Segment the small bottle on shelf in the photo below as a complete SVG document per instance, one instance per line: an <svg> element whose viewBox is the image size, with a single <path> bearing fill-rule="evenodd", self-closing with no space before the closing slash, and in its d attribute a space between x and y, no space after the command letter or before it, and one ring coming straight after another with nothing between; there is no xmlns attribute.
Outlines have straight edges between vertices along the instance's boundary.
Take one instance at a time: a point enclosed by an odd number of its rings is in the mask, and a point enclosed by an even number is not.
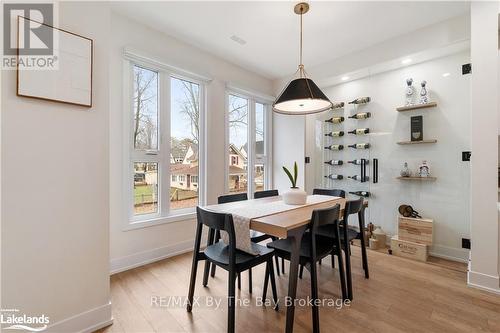
<svg viewBox="0 0 500 333"><path fill-rule="evenodd" d="M357 113L353 115L348 117L348 118L353 119L358 119L358 120L370 118L371 117L371 113L369 112L365 112L361 113Z"/></svg>
<svg viewBox="0 0 500 333"><path fill-rule="evenodd" d="M339 150L343 150L344 148L344 146L343 145L339 145L333 144L334 145L326 146L325 149L326 149L338 151Z"/></svg>
<svg viewBox="0 0 500 333"><path fill-rule="evenodd" d="M341 160L329 160L331 161L326 161L323 163L328 164L333 166L336 165L343 165L343 161Z"/></svg>
<svg viewBox="0 0 500 333"><path fill-rule="evenodd" d="M369 97L360 97L362 98L358 98L348 103L351 104L365 104L371 101L371 98Z"/></svg>
<svg viewBox="0 0 500 333"><path fill-rule="evenodd" d="M333 117L329 119L325 120L325 122L327 122L335 124L343 123L342 122L346 119L342 116L338 117Z"/></svg>
<svg viewBox="0 0 500 333"><path fill-rule="evenodd" d="M361 159L355 159L357 160L353 160L346 162L348 163L356 165L361 165ZM367 165L369 164L369 160L367 158L365 161L366 166Z"/></svg>
<svg viewBox="0 0 500 333"><path fill-rule="evenodd" d="M370 148L370 144L368 143L360 143L356 144L348 145L348 147L356 149L366 149Z"/></svg>
<svg viewBox="0 0 500 333"><path fill-rule="evenodd" d="M336 137L340 137L344 136L344 131L333 131L335 132L326 133L325 136Z"/></svg>
<svg viewBox="0 0 500 333"><path fill-rule="evenodd" d="M348 131L348 134L360 135L367 134L370 132L369 128L361 128L359 129L355 129L351 131Z"/></svg>
<svg viewBox="0 0 500 333"><path fill-rule="evenodd" d="M323 177L335 180L341 180L343 179L343 175L331 174Z"/></svg>
<svg viewBox="0 0 500 333"><path fill-rule="evenodd" d="M353 175L355 176L348 176L349 179L357 180L361 180L361 176L357 175ZM366 175L364 180L367 181L369 180L369 177L367 176Z"/></svg>
<svg viewBox="0 0 500 333"><path fill-rule="evenodd" d="M348 193L363 197L370 197L370 192L366 191L353 191L355 192L350 192Z"/></svg>

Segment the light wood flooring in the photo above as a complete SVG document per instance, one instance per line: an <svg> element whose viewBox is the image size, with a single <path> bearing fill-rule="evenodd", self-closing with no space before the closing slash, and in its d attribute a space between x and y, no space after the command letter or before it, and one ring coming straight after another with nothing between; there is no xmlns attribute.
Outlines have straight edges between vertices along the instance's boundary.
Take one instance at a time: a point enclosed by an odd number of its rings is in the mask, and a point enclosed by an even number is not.
<svg viewBox="0 0 500 333"><path fill-rule="evenodd" d="M462 265L441 265L437 259L430 264L417 262L369 250L370 279L364 279L359 248L353 247L352 263L353 267L354 300L350 306L339 309L332 307L320 307L321 331L327 332L500 332L500 296L475 289L466 286L466 274ZM191 313L187 313L184 307L160 307L151 305L151 297L164 297L165 302L170 296L187 296L192 254L188 253L111 276L111 290L114 324L99 331L100 333L125 332L225 332L227 319L226 306L224 302L218 310L213 307L195 307ZM253 294L248 293L248 273L243 273L242 290L236 294L241 300L248 299L253 305L236 309L236 332L284 332L285 308L282 304L277 312L270 307L256 306L255 299L261 296L264 271L263 266L253 270ZM319 268L319 295L324 298L338 298L340 294L338 271L332 268L328 257ZM195 295L225 297L227 293L227 273L218 268L215 279L210 279L207 289L203 287L201 281L204 263L200 262ZM296 308L294 332L311 332L311 312L308 306ZM298 297L305 298L309 293L309 273L305 271L303 280L299 280ZM277 277L278 293L282 302L287 290L287 274Z"/></svg>

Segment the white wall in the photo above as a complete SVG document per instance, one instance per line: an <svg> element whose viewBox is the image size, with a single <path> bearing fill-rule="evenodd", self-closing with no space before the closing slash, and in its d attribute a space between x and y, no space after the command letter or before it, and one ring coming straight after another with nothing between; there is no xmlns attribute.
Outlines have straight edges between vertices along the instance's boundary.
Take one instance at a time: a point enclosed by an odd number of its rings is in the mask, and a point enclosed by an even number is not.
<svg viewBox="0 0 500 333"><path fill-rule="evenodd" d="M208 175L207 194L209 203L215 203L218 195L224 193L224 171L226 162L224 118L226 82L268 95L272 94L271 84L269 80L229 63L201 50L131 20L114 12L111 19L110 92L110 150L111 250L111 270L116 271L192 248L195 224L193 220L184 221L128 231L122 231L127 219L123 195L126 191L122 187L123 163L122 150L123 114L126 109L122 104L122 53L125 46L140 50L166 63L188 71L205 75L214 79L207 85L207 131L208 159L207 163Z"/></svg>
<svg viewBox="0 0 500 333"><path fill-rule="evenodd" d="M342 139L328 140L349 144L368 141L372 144L369 151L360 152L347 148L341 152L328 152L328 158L347 160L358 158L379 158L379 180L377 184L368 183L371 196L367 213L367 220L382 227L390 235L397 234L397 208L402 204L409 204L423 216L434 219L434 232L432 254L466 261L468 257L468 250L461 249L461 237L469 238L469 166L469 162L461 162L461 152L470 150L470 75L461 75L461 65L470 61L469 51L409 66L323 89L329 98L336 101L349 101L361 96L370 96L373 101L357 110L347 105L343 114L347 120L335 130L342 128L346 132L355 128L369 127L371 134L365 138L347 134ZM430 99L439 103L436 108L406 112L397 112L395 108L405 103L406 78L413 78L418 98L421 80L426 80ZM312 168L317 171L315 186L324 185L323 173L333 169L321 163L324 152L321 134L318 141L311 132L306 132L306 137L313 142L310 146L313 150L306 151L306 155L314 156ZM432 175L438 178L436 182L415 182L396 180L405 161L414 173L424 159L430 164ZM437 144L407 145L396 145L397 141L410 141L410 116L424 115L424 139L437 139ZM355 190L363 190L364 186L351 180L342 180L328 183L336 188ZM343 176L359 174L359 166L346 165L336 168ZM354 112L372 112L372 118L361 121L346 118ZM332 117L332 111L318 117L320 127L324 119ZM308 122L317 124L315 118L310 117ZM335 111L335 115L342 115L342 111ZM371 164L368 169L370 177L372 169ZM314 124L307 127L314 130ZM442 73L450 73L444 78Z"/></svg>
<svg viewBox="0 0 500 333"><path fill-rule="evenodd" d="M2 223L2 308L16 308L28 315L46 315L50 317L50 327L48 331L71 332L94 329L112 320L109 293L109 177L109 138L108 134L109 116L108 72L109 12L106 4L72 2L59 4L59 24L62 28L94 39L93 108L87 108L26 98L16 97L16 71L2 71L1 157L2 185L1 189Z"/></svg>
<svg viewBox="0 0 500 333"><path fill-rule="evenodd" d="M471 58L473 66L473 74L471 84L471 100L472 112L471 116L472 142L471 185L471 254L468 281L470 285L500 292L499 281L499 236L497 198L498 194L497 182L498 151L497 147L498 123L498 93L499 89L498 76L498 20L499 4L495 2L472 2L471 7Z"/></svg>

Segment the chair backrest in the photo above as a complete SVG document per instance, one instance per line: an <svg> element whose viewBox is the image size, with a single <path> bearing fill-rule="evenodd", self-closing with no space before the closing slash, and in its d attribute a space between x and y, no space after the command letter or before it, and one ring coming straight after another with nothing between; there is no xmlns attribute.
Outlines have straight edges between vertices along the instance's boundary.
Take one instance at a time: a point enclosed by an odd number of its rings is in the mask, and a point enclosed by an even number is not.
<svg viewBox="0 0 500 333"><path fill-rule="evenodd" d="M354 214L358 214L359 230L364 230L365 225L364 216L364 199L362 197L356 200L351 200L347 201L345 205L343 218L341 223L344 227L349 225L349 216ZM345 240L347 240L347 228L343 228Z"/></svg>
<svg viewBox="0 0 500 333"><path fill-rule="evenodd" d="M344 190L338 189L320 189L317 188L313 189L313 195L323 195L340 197L345 198L346 194Z"/></svg>
<svg viewBox="0 0 500 333"><path fill-rule="evenodd" d="M195 240L195 253L197 256L200 250L202 230L203 224L210 228L214 230L222 230L227 232L229 236L229 266L234 267L235 263L236 243L236 239L233 222L233 218L231 214L227 214L215 212L208 210L202 208L198 206L197 209L197 226Z"/></svg>
<svg viewBox="0 0 500 333"><path fill-rule="evenodd" d="M329 224L333 225L337 224L340 216L340 204L336 204L335 206L327 208L321 209L317 209L313 210L311 220L310 230L312 235L316 234L318 227Z"/></svg>
<svg viewBox="0 0 500 333"><path fill-rule="evenodd" d="M218 204L228 203L233 202L248 200L248 198L247 193L239 193L235 194L232 194L219 196L218 199Z"/></svg>
<svg viewBox="0 0 500 333"><path fill-rule="evenodd" d="M346 202L344 212L344 216L346 217L349 215L356 214L360 212L361 212L364 207L364 198L360 197L362 198L360 198L356 200L350 200Z"/></svg>
<svg viewBox="0 0 500 333"><path fill-rule="evenodd" d="M265 190L263 191L258 191L254 193L254 197L255 199L269 197L278 196L279 194L278 190Z"/></svg>

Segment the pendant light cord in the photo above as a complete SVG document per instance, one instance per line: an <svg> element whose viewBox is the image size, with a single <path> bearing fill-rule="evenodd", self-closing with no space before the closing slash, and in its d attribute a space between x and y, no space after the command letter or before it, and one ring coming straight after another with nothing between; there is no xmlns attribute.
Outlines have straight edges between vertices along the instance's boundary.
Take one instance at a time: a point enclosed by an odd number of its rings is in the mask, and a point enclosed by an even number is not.
<svg viewBox="0 0 500 333"><path fill-rule="evenodd" d="M303 8L301 5L300 12L300 45L299 68L300 74L299 72L301 79L303 76L303 67L304 69L303 62L303 38Z"/></svg>

